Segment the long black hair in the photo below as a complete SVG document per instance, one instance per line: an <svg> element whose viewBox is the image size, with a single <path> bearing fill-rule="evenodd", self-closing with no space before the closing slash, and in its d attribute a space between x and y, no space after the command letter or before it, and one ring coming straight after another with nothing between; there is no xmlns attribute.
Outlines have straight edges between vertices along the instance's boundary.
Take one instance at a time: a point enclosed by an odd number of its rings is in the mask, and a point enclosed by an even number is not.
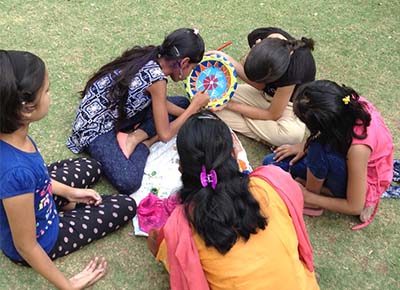
<svg viewBox="0 0 400 290"><path fill-rule="evenodd" d="M314 41L310 38L303 37L299 40L295 39L265 38L260 42L254 45L247 56L245 61L244 68L245 73L248 79L254 82L261 83L271 83L279 79L287 70L289 66L292 52L293 54L299 48L314 50Z"/></svg>
<svg viewBox="0 0 400 290"><path fill-rule="evenodd" d="M109 63L103 66L95 73L91 77L86 84L84 90L80 92L83 98L88 89L92 86L95 81L108 74L113 74L117 71L116 77L110 92L110 98L118 101L119 122L125 119L124 106L127 100L128 94L128 89L133 77L145 64L151 60L157 60L160 56L168 60L177 60L189 57L191 63L196 63L200 62L203 56L205 47L204 42L197 30L186 28L181 28L172 32L166 37L161 45L157 46L151 45L142 47L137 45L126 51L120 56Z"/></svg>
<svg viewBox="0 0 400 290"><path fill-rule="evenodd" d="M232 156L233 146L232 135L226 124L212 113L207 110L194 115L187 120L180 130L177 137L177 148L180 158L183 187L180 193L180 198L185 207L186 216L195 229L204 240L206 245L215 247L222 254L226 254L240 237L247 241L251 234L255 234L258 229L265 229L268 220L260 212L260 206L249 191L249 176L240 172L236 159ZM200 175L203 165L208 173L212 170L216 171L218 181L215 190L209 185L205 187L201 184Z"/></svg>
<svg viewBox="0 0 400 290"><path fill-rule="evenodd" d="M370 125L371 117L366 107L366 103L360 100L360 97L356 91L346 85L341 86L332 81L326 80L319 80L301 85L297 90L294 97L293 108L294 112L299 119L306 124L311 133L306 143L306 147L311 140L316 140L323 145L328 145L334 150L346 156L347 152L352 142L353 137L359 139L365 139L367 136L367 127ZM354 126L358 125L363 127L362 133L359 135L354 132Z"/></svg>
<svg viewBox="0 0 400 290"><path fill-rule="evenodd" d="M23 51L0 50L0 132L8 134L18 130L23 124L23 118L21 114L25 103L31 103L35 104L37 93L43 84L46 69L43 60L37 56L29 52Z"/></svg>

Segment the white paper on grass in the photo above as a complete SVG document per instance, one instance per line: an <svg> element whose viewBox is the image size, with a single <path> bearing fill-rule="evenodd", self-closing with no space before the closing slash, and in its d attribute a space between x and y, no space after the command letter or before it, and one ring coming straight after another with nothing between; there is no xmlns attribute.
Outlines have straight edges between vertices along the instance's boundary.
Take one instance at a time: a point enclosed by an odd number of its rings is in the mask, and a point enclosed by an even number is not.
<svg viewBox="0 0 400 290"><path fill-rule="evenodd" d="M181 178L181 174L179 171L179 158L176 146L176 137L175 137L166 143L161 142L157 142L150 147L150 153L144 170L144 174L141 187L136 192L130 195L135 199L137 205L151 192L155 194L160 198L165 198L179 191L182 186ZM137 215L133 219L134 231L135 235L144 236L148 236L148 234L140 230Z"/></svg>

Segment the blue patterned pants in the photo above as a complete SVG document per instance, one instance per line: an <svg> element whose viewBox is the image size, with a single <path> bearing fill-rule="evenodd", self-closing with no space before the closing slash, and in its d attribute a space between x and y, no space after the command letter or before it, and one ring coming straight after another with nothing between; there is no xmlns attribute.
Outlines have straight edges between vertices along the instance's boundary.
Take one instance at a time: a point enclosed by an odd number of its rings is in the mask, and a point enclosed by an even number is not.
<svg viewBox="0 0 400 290"><path fill-rule="evenodd" d="M144 172L144 168L149 154L149 149L142 143L138 144L128 160L119 147L116 136L117 132L114 130L96 138L88 147L88 153L95 159L101 163L105 174L111 184L122 194L131 194L140 188ZM138 125L137 129L141 129L147 133L149 137L155 136L156 132L151 105L149 108L127 121L125 127L130 127ZM188 98L183 97L169 97L168 100L180 107L187 108L189 104ZM169 115L169 122L175 119L175 116Z"/></svg>

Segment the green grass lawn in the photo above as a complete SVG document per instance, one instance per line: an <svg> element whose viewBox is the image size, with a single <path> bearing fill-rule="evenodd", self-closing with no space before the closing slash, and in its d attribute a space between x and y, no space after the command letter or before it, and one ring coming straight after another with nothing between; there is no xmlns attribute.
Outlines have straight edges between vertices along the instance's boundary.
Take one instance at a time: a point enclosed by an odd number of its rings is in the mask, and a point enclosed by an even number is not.
<svg viewBox="0 0 400 290"><path fill-rule="evenodd" d="M314 55L317 63L317 78L331 79L352 87L375 103L392 131L396 148L395 157L399 158L400 132L400 116L398 112L400 65L400 5L399 1L381 0L319 1L315 0L271 1L216 1L138 0L134 1L108 0L87 1L79 0L56 0L40 1L0 0L0 49L28 50L40 56L46 61L50 75L52 104L49 115L43 120L32 125L30 133L38 144L47 163L74 155L64 145L69 134L79 100L77 92L82 89L90 74L126 49L134 45L160 44L165 35L178 27L194 27L199 29L208 49L214 49L229 40L234 44L224 51L239 59L247 49L246 36L252 29L263 26L279 26L296 36L313 37L316 42ZM356 218L326 212L321 218L305 218L314 249L316 269L322 289L400 289L400 235L400 200L383 200L377 217L370 226L360 231L353 232L349 228L357 222ZM92 256L105 255L109 262L109 275L96 285L92 289L168 289L168 277L163 268L153 260L147 248L145 239L132 236L132 227L130 223L120 231L56 262L57 266L69 276L79 271ZM32 270L15 265L0 254L0 289L51 289L50 285ZM267 149L262 145L242 137L243 142L248 152L253 167L259 165ZM170 95L183 94L183 84L173 84L171 80L169 90ZM103 180L96 188L101 194L115 191Z"/></svg>

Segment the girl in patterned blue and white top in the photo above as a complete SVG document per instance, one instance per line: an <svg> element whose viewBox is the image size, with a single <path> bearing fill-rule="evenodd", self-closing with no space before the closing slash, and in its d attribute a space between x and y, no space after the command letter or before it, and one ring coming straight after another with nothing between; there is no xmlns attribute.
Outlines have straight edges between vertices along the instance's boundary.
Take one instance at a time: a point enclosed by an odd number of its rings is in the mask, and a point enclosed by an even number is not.
<svg viewBox="0 0 400 290"><path fill-rule="evenodd" d="M94 158L102 163L105 174L114 187L118 189L120 193L131 194L140 187L146 162L149 152L148 147L157 140L166 141L171 139L186 120L209 102L209 96L201 92L190 103L185 97L175 97L167 98L167 79L169 75L174 82L184 80L202 58L204 53L204 42L197 30L181 28L168 35L160 46L134 47L101 68L90 78L82 92L83 99L78 109L71 136L67 141L68 148L75 153L86 151Z"/></svg>

